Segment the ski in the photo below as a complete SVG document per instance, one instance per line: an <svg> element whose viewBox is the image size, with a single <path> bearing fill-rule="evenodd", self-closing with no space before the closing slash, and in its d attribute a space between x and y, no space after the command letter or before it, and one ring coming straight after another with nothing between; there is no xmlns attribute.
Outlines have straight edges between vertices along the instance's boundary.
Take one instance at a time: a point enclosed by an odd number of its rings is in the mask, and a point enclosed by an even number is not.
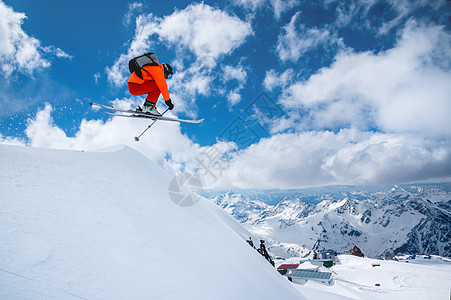
<svg viewBox="0 0 451 300"><path fill-rule="evenodd" d="M90 103L91 106L95 106L100 107L107 109L112 110L116 112L121 112L126 114L124 114L107 112L106 113L113 116L125 117L136 118L156 120L169 121L183 123L198 124L204 121L204 119L196 120L188 120L175 118L165 117L161 115L160 116L156 115L153 115L141 112L134 110L126 110L100 104L92 103Z"/></svg>
<svg viewBox="0 0 451 300"><path fill-rule="evenodd" d="M125 117L143 119L157 120L168 121L183 123L198 124L204 121L204 119L196 120L189 120L173 118L161 116L153 115L132 111L132 114L123 114L117 113L105 112L109 115L114 116Z"/></svg>
<svg viewBox="0 0 451 300"><path fill-rule="evenodd" d="M111 106L103 105L104 104L88 103L92 106L101 107L103 108L112 110L120 112L131 113L139 113L138 111L132 110L128 110L116 108Z"/></svg>

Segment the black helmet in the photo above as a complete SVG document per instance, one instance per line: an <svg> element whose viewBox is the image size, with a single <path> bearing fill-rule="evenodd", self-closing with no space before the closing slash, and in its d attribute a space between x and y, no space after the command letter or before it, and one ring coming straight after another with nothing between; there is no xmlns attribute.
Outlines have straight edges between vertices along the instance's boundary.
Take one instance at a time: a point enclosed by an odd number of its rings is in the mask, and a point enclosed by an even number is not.
<svg viewBox="0 0 451 300"><path fill-rule="evenodd" d="M164 75L166 79L170 78L173 74L173 70L171 66L169 64L165 63L162 64L162 65L164 69Z"/></svg>

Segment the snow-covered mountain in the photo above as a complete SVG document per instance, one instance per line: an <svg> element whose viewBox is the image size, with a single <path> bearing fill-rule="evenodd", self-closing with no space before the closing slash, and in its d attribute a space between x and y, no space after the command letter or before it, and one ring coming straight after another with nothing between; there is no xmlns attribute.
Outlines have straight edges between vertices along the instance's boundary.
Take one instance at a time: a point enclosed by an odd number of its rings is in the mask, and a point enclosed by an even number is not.
<svg viewBox="0 0 451 300"><path fill-rule="evenodd" d="M0 145L0 299L213 299L277 299L306 299L261 256L244 241L250 235L244 228L224 211L209 201L202 200L192 207L180 207L172 202L168 193L168 187L174 176L132 149L125 147L97 152L65 151ZM189 193L182 185L180 193Z"/></svg>
<svg viewBox="0 0 451 300"><path fill-rule="evenodd" d="M251 197L240 194L228 193L215 197L214 202L226 210L257 236L267 239L273 245L269 248L274 254L282 257L311 255L310 250L319 250L323 248L332 248L340 252L348 252L354 245L358 245L367 256L374 257L389 257L399 253L426 253L451 257L451 195L445 185L444 188L430 187L425 188L416 186L403 188L396 186L387 192L362 191L318 194L315 198L311 195L305 196L298 192L290 196L285 195L277 205L269 205L257 200L258 197Z"/></svg>

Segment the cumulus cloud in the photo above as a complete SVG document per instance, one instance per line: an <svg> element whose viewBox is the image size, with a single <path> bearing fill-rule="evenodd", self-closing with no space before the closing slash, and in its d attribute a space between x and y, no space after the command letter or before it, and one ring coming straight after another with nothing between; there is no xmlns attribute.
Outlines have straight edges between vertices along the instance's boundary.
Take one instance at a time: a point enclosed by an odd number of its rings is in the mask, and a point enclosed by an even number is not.
<svg viewBox="0 0 451 300"><path fill-rule="evenodd" d="M212 68L216 65L217 60L223 56L231 53L243 43L249 35L253 34L251 26L248 22L243 21L237 17L203 3L189 5L183 10L177 10L172 14L162 18L155 17L151 14L147 15L140 15L136 20L136 28L135 35L126 54L122 54L112 67L107 68L107 72L109 81L118 86L124 83L127 72L127 63L129 59L154 47L150 37L157 35L159 40L166 43L169 46L173 45L182 56L187 57L187 51L193 54L197 61L201 61L203 65Z"/></svg>
<svg viewBox="0 0 451 300"><path fill-rule="evenodd" d="M341 50L330 65L324 67L309 77L301 77L299 60L313 50L334 48L341 43L336 30L330 25L308 28L301 20L302 15L298 11L278 35L276 50L281 62L298 64L288 69L270 66L262 83L267 91L282 90L279 100L288 114L272 123L270 136L241 150L232 142L218 141L208 147L201 147L183 134L179 124L159 122L137 144L133 138L144 130L150 122L116 117L106 120L82 120L74 136L68 136L53 120L53 107L48 104L27 122L27 140L0 136L0 143L23 144L40 147L80 150L92 150L126 143L151 159L176 170L185 170L198 174L207 187L224 188L295 188L306 186L337 184L389 184L451 177L451 145L448 140L451 134L451 103L448 96L451 92L451 36L443 27L408 21L391 50L358 52L349 49ZM183 110L190 114L197 95L207 96L214 90L228 97L230 108L241 101L241 92L248 78L249 66L235 65L221 65L222 59L243 45L253 32L249 22L225 11L199 2L161 18L148 13L137 16L135 33L126 51L106 70L108 81L117 86L124 86L128 75L128 59L161 46L175 49L176 57L171 63L177 71L168 83L176 108L170 114ZM22 53L37 53L42 68L50 62L43 58L44 54L70 58L64 51L52 46L43 48L38 41L22 32L22 40L8 44L12 39L4 33L17 32L26 16L14 12L0 1L0 56L15 58L0 64L6 75L9 69L32 73L19 64L28 59L16 59L19 48L28 48ZM366 15L374 6L375 1L351 1L349 6L338 5L335 25L348 26L355 23L355 14ZM298 1L262 0L235 0L234 4L254 11L271 6L276 18L297 5ZM378 34L384 34L405 21L408 15L401 4L398 16L385 25ZM134 15L144 7L138 3L131 3L123 21L125 25L130 25ZM138 98L114 100L114 106L125 108L136 107ZM221 165L204 165L205 160L212 157L219 158ZM12 56L5 55L11 47L15 49ZM6 25L18 30L4 30ZM98 80L101 74L95 74L93 79ZM374 24L362 24L374 29ZM28 40L28 47L21 45Z"/></svg>
<svg viewBox="0 0 451 300"><path fill-rule="evenodd" d="M134 141L134 136L139 135L149 124L149 120L139 120L117 117L112 117L106 121L98 120L89 120L83 119L80 124L78 130L73 137L68 137L64 131L55 123L52 116L53 108L50 104L46 104L42 110L38 111L36 115L29 119L27 123L27 127L25 132L28 138L27 145L37 147L77 150L94 150L121 144L127 145L142 153L151 159L158 162L162 165L167 164L167 158L169 154L171 164L177 165L179 160L194 160L194 156L198 155L199 146L190 141L188 137L181 133L180 125L172 122L157 122L146 136L143 136L139 142ZM136 105L135 101L128 99L118 99L113 102L114 106L128 109ZM0 142L5 143L22 142L18 140L12 140L0 137Z"/></svg>
<svg viewBox="0 0 451 300"><path fill-rule="evenodd" d="M1 133L0 136L0 144L11 145L21 146L25 146L26 145L26 141L20 138L14 137L4 137Z"/></svg>
<svg viewBox="0 0 451 300"><path fill-rule="evenodd" d="M295 83L288 87L279 102L287 108L303 110L303 116L297 115L303 128L321 129L346 127L352 124L363 129L374 128L388 132L402 133L406 132L445 137L451 136L451 120L449 116L451 105L449 98L451 94L451 35L441 27L421 25L413 21L407 24L394 48L377 53L369 52L357 53L350 51L343 51L337 55L334 63L329 67L323 68L306 80Z"/></svg>
<svg viewBox="0 0 451 300"><path fill-rule="evenodd" d="M42 47L40 41L24 32L22 28L23 22L26 18L25 14L16 12L0 0L0 69L4 76L8 77L16 71L26 74L31 76L35 70L49 67L52 64L41 54L48 53L57 57L70 58L70 56L62 50L54 46Z"/></svg>
<svg viewBox="0 0 451 300"><path fill-rule="evenodd" d="M153 47L154 43L150 37L154 34L154 30L152 26L149 22L151 15L147 17L141 14L136 20L136 25L135 34L128 49L127 53L119 55L119 57L111 67L106 67L106 72L108 81L114 85L118 87L124 85L129 75L128 64L129 60L134 57L150 51Z"/></svg>
<svg viewBox="0 0 451 300"><path fill-rule="evenodd" d="M171 15L166 17L159 22L158 34L165 40L177 46L181 45L192 51L198 58L205 59L210 58L215 60L222 55L229 54L239 47L252 32L251 25L235 16L229 14L225 12L207 5L200 3L201 4L190 5L184 10L175 12Z"/></svg>
<svg viewBox="0 0 451 300"><path fill-rule="evenodd" d="M79 150L93 150L123 144L130 146L161 165L176 171L186 171L196 173L206 188L297 188L307 186L342 184L367 184L371 185L401 183L412 181L446 179L451 177L451 143L422 137L418 135L393 134L362 131L355 128L341 130L337 132L325 131L312 131L297 133L276 134L239 151L233 142L219 141L212 145L201 147L182 133L179 125L167 122L157 122L148 134L137 143L132 138L148 126L148 121L114 117L104 121L83 119L75 135L70 137L54 123L52 116L53 108L49 103L44 108L28 120L26 134L28 138L27 145L38 147ZM137 104L131 99L116 99L113 104L118 107L129 108ZM24 140L0 137L0 143L7 144L24 145Z"/></svg>
<svg viewBox="0 0 451 300"><path fill-rule="evenodd" d="M355 129L344 129L336 133L328 131L313 131L301 133L283 134L277 134L235 154L228 167L214 183L216 188L296 188L306 186L344 184L367 184L371 185L407 182L416 180L448 178L451 174L451 144L447 142L438 142L414 136L410 136L359 131Z"/></svg>
<svg viewBox="0 0 451 300"><path fill-rule="evenodd" d="M25 14L15 12L11 7L7 6L2 2L0 2L0 63L2 72L7 76L11 75L17 69L22 72L30 74L36 69L50 66L48 61L41 57L39 52L40 42L36 39L27 35L21 28L23 21L26 17Z"/></svg>
<svg viewBox="0 0 451 300"><path fill-rule="evenodd" d="M212 93L212 83L215 79L215 75L212 73L210 68L198 61L191 64L188 69L180 66L176 67L176 71L169 81L167 81L171 97L175 106L174 112L181 111L188 116L192 118L197 117L196 112L197 114L195 102L199 95L208 96Z"/></svg>
<svg viewBox="0 0 451 300"><path fill-rule="evenodd" d="M212 145L203 147L192 141L186 135L182 133L180 123L157 121L153 126L137 143L133 138L145 130L151 121L116 117L112 117L105 121L94 119L90 120L86 119L82 120L75 135L70 138L54 121L53 116L55 112L52 104L46 103L44 107L28 119L25 132L28 139L5 137L0 134L0 144L16 145L58 149L94 151L119 145L126 145L140 152L144 155L172 172L188 172L197 173L202 181L208 184L211 180L210 176L203 171L204 160L213 156L220 156L229 151L236 150L236 146L233 142L218 141ZM112 106L124 109L129 109L136 106L136 100L124 98L112 101ZM168 116L176 117L171 112L167 112ZM228 158L224 158L226 164Z"/></svg>

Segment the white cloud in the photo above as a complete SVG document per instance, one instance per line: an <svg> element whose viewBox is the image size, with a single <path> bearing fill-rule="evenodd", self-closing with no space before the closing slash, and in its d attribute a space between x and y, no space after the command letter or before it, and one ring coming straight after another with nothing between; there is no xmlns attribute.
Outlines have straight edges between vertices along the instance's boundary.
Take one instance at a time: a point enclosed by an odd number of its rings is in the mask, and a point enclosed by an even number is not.
<svg viewBox="0 0 451 300"><path fill-rule="evenodd" d="M107 121L83 119L79 125L78 129L73 137L69 137L54 121L52 116L54 112L53 106L47 103L43 109L38 111L36 115L27 120L26 132L27 140L0 136L0 144L18 145L57 149L94 151L100 149L112 147L119 145L126 145L142 153L143 155L174 172L190 172L194 173L200 169L199 159L205 158L204 154L213 150L219 154L236 149L233 143L220 141L211 146L201 147L189 139L186 135L182 133L180 123L158 121L141 138L138 143L133 138L144 131L151 122L150 120L144 120L115 117L111 117ZM137 102L132 99L117 99L111 102L114 107L129 109L136 106ZM199 175L205 183L209 182L208 176L199 171ZM175 117L171 111L166 115ZM98 108L98 113L103 113Z"/></svg>
<svg viewBox="0 0 451 300"><path fill-rule="evenodd" d="M273 8L275 17L277 20L280 19L282 13L294 7L300 3L300 1L296 0L270 0L271 5Z"/></svg>
<svg viewBox="0 0 451 300"><path fill-rule="evenodd" d="M179 47L182 46L190 50L200 59L210 58L216 60L221 56L232 53L238 47L243 44L248 35L253 34L252 29L250 24L241 20L237 17L220 10L201 3L200 4L190 5L184 10L175 12L171 15L166 17L159 22L157 32L161 38Z"/></svg>
<svg viewBox="0 0 451 300"><path fill-rule="evenodd" d="M307 28L302 24L297 25L301 13L297 12L291 19L289 23L283 27L282 32L279 36L276 48L279 56L282 61L287 61L289 60L295 63L299 60L300 57L309 51L313 50L322 45L330 45L339 42L328 29Z"/></svg>
<svg viewBox="0 0 451 300"><path fill-rule="evenodd" d="M333 2L337 2L338 4L336 11L336 17L335 24L339 27L345 27L350 25L353 27L366 28L371 26L370 22L367 17L370 10L379 0L356 0L354 1L330 1ZM353 23L351 22L354 20L358 20Z"/></svg>
<svg viewBox="0 0 451 300"><path fill-rule="evenodd" d="M343 129L336 133L328 131L313 131L300 133L276 134L238 152L228 152L236 150L236 145L228 142L219 142L208 147L200 147L182 133L178 124L166 122L157 122L138 143L132 138L146 128L149 122L145 120L133 120L117 117L111 118L105 122L100 120L82 120L75 137L69 137L53 122L51 105L47 104L37 115L28 121L26 132L29 146L77 150L94 150L122 144L130 146L156 162L175 171L196 172L207 188L296 188L306 186L342 184L389 184L416 181L449 178L451 174L451 142L436 141L415 135L407 135L366 132L355 129ZM204 161L212 156L221 158L222 168L219 172ZM0 137L0 143L7 144L24 145L24 140ZM126 99L113 101L115 106L125 108L135 105L133 101Z"/></svg>
<svg viewBox="0 0 451 300"><path fill-rule="evenodd" d="M229 104L230 107L232 107L237 104L241 101L241 96L237 90L232 90L228 93L227 97Z"/></svg>
<svg viewBox="0 0 451 300"><path fill-rule="evenodd" d="M154 25L151 21L153 19L152 15L146 16L141 14L136 20L136 25L135 34L126 54L121 54L117 60L115 61L114 65L110 67L106 67L106 72L108 81L114 85L118 87L124 85L129 75L128 64L129 60L134 57L150 51L153 48L154 44L151 37L155 32Z"/></svg>
<svg viewBox="0 0 451 300"><path fill-rule="evenodd" d="M50 66L49 62L42 58L39 52L40 42L36 39L27 35L21 28L23 21L26 17L25 14L14 12L12 8L0 1L0 64L2 72L7 76L11 75L13 71L17 69L22 72L30 74L36 69Z"/></svg>
<svg viewBox="0 0 451 300"><path fill-rule="evenodd" d="M451 146L447 140L451 134L451 103L448 96L451 92L451 37L442 27L421 25L410 21L393 49L379 52L364 52L340 51L332 65L325 67L312 76L301 81L297 69L272 69L266 72L263 86L270 91L280 87L284 91L279 101L287 110L288 116L281 119L272 127L272 134L288 129L291 133L277 134L236 153L216 183L216 187L264 188L294 188L302 186L334 184L380 184L449 177L451 172L450 160ZM128 60L132 57L153 49L158 41L175 50L177 57L171 62L177 71L168 83L176 108L169 115L182 110L192 116L196 95L206 96L221 89L228 98L230 107L241 101L240 93L247 80L249 67L238 65L218 66L222 59L241 46L253 32L250 24L224 11L199 3L162 18L142 14L136 20L136 32L128 48L107 71L109 81L118 86L125 86L128 75ZM179 124L159 122L137 143L132 139L149 125L145 120L132 120L124 118L112 118L107 121L82 120L75 136L69 137L52 120L52 106L48 105L28 122L26 133L29 145L41 147L90 150L126 143L151 159L175 168L196 170L196 159L204 149L181 133ZM300 23L301 14L297 12L279 35L277 50L282 62L296 62L309 51L340 42L332 31L332 27L308 28ZM271 2L277 17L297 1L237 1L241 5L248 5L250 9L257 9ZM57 47L41 47L38 40L33 44L37 52L70 57ZM140 98L115 100L115 106L129 108L136 105ZM23 140L0 137L0 143L25 144ZM233 148L232 143L217 142L213 147ZM4 67L13 71L19 68L18 60ZM0 25L0 41L4 40L2 26L6 24L1 14ZM0 55L9 46L2 43L0 47ZM25 16L18 13L19 27ZM340 130L336 133L322 130L331 128ZM375 129L381 132L364 132L369 129ZM33 53L32 48L23 53ZM100 74L95 74L94 79L100 78ZM130 12L137 12L130 6ZM214 80L220 86L213 86ZM142 9L138 3L136 9Z"/></svg>
<svg viewBox="0 0 451 300"><path fill-rule="evenodd" d="M26 143L24 139L13 137L3 137L1 133L0 135L0 144L11 145L21 146L25 146Z"/></svg>
<svg viewBox="0 0 451 300"><path fill-rule="evenodd" d="M438 142L414 136L407 136L391 134L364 132L354 129L344 129L337 133L326 131L314 131L295 134L279 134L263 140L238 153L230 162L230 166L215 183L215 188L296 188L306 186L344 184L367 184L371 185L400 183L418 180L435 179L451 176L451 144L447 142Z"/></svg>
<svg viewBox="0 0 451 300"><path fill-rule="evenodd" d="M244 68L240 65L236 66L227 65L222 67L222 79L223 83L227 83L231 81L235 81L238 83L237 87L230 90L227 97L230 107L232 107L241 101L241 97L240 92L243 89L247 79L247 73Z"/></svg>
<svg viewBox="0 0 451 300"><path fill-rule="evenodd" d="M335 25L341 28L349 27L355 30L370 30L379 35L385 35L395 28L403 26L408 19L412 16L419 20L428 19L435 14L434 18L440 22L447 22L446 18L446 14L441 13L442 10L446 10L446 0L431 1L425 0L404 1L394 0L385 1L383 6L381 6L381 1L375 0L352 0L348 1L324 0L324 6L329 7L331 3L337 3ZM379 11L375 15L374 11ZM379 12L382 8L383 12Z"/></svg>
<svg viewBox="0 0 451 300"><path fill-rule="evenodd" d="M117 86L123 85L128 75L128 60L133 57L149 50L153 48L152 36L157 34L159 42L166 43L168 47L173 46L176 48L181 60L186 59L189 55L188 51L194 54L197 61L201 62L203 66L210 68L215 67L217 62L222 56L230 54L237 48L243 44L248 36L253 34L251 26L248 22L243 21L236 17L225 12L202 3L189 5L185 10L176 11L170 15L163 18L155 18L152 14L139 16L136 21L136 28L135 35L128 50L127 54L122 54L112 67L107 68L107 72L109 81Z"/></svg>
<svg viewBox="0 0 451 300"><path fill-rule="evenodd" d="M128 4L128 10L123 19L123 23L126 27L127 26L131 25L133 16L137 13L141 12L143 8L143 3L133 2Z"/></svg>
<svg viewBox="0 0 451 300"><path fill-rule="evenodd" d="M383 35L389 33L392 29L402 24L417 12L421 12L423 14L428 15L432 12L439 12L443 9L447 10L446 5L447 7L446 1L441 0L437 1L419 0L406 2L404 1L391 0L388 1L392 8L395 14L394 18L384 23L379 27L377 33ZM420 15L418 19L423 18Z"/></svg>
<svg viewBox="0 0 451 300"><path fill-rule="evenodd" d="M28 120L26 131L29 145L35 147L80 150L93 150L123 144L127 145L139 151L148 157L163 164L168 153L171 155L189 160L189 157L197 155L198 146L190 141L188 137L181 133L180 125L172 122L157 122L141 139L138 143L134 141L134 137L140 134L149 125L150 121L116 117L111 118L104 122L100 120L82 120L78 130L74 137L68 137L65 132L54 123L52 116L53 108L50 104L46 104L45 108L37 113L36 116ZM114 100L114 106L128 109L137 104L133 101L128 99ZM171 115L170 111L167 115Z"/></svg>
<svg viewBox="0 0 451 300"><path fill-rule="evenodd" d="M68 137L65 132L54 123L52 115L54 110L50 104L46 104L44 108L28 120L26 130L27 140L0 136L0 144L25 145L36 147L72 150L82 150L91 151L121 145L126 145L140 152L147 157L173 172L181 171L185 168L186 162L194 162L196 157L200 156L201 150L198 144L194 143L185 135L181 131L180 124L172 122L158 122L142 136L138 143L133 139L145 130L151 121L116 117L112 117L106 121L98 120L82 120L77 131L73 137ZM136 106L136 102L129 99L113 100L113 106L127 109ZM174 116L168 111L167 116Z"/></svg>
<svg viewBox="0 0 451 300"><path fill-rule="evenodd" d="M198 61L193 63L187 68L180 66L176 67L174 75L167 81L171 97L175 106L174 111L182 111L190 117L196 117L195 101L199 95L206 96L210 95L212 88L212 83L215 78L209 67L204 66L201 62Z"/></svg>
<svg viewBox="0 0 451 300"><path fill-rule="evenodd" d="M378 53L366 52L362 53L342 52L336 56L336 60L330 67L322 69L307 80L296 83L287 88L280 101L287 108L307 110L308 115L300 116L302 127L318 129L354 125L364 129L374 127L387 132L411 132L440 137L451 137L451 103L448 98L451 93L451 35L438 26L421 26L412 21L408 23L395 47L387 51Z"/></svg>
<svg viewBox="0 0 451 300"><path fill-rule="evenodd" d="M268 71L267 70L263 84L266 90L271 91L275 88L280 87L285 87L292 83L294 78L294 70L292 69L288 69L281 74L277 72L273 69L272 69Z"/></svg>
<svg viewBox="0 0 451 300"><path fill-rule="evenodd" d="M93 75L96 85L97 84L98 84L99 79L101 78L101 74L98 72Z"/></svg>
<svg viewBox="0 0 451 300"><path fill-rule="evenodd" d="M5 77L9 77L13 72L18 71L31 76L35 70L50 67L50 62L42 56L42 53L49 53L58 57L69 58L70 56L62 50L53 46L46 47L42 47L40 41L24 32L22 28L23 21L26 17L25 14L16 12L10 7L0 1L0 68Z"/></svg>
<svg viewBox="0 0 451 300"><path fill-rule="evenodd" d="M66 58L70 59L73 57L64 51L63 50L52 45L53 46L48 46L40 48L46 53L48 53L57 57L58 58Z"/></svg>
<svg viewBox="0 0 451 300"><path fill-rule="evenodd" d="M267 5L270 6L273 11L275 17L278 21L283 13L291 9L300 4L300 0L268 0L270 1L264 0L234 0L233 3L234 5L239 6L245 9L254 13L263 8Z"/></svg>
<svg viewBox="0 0 451 300"><path fill-rule="evenodd" d="M244 84L247 78L247 73L241 65L236 66L226 65L227 66L223 66L222 70L223 72L222 77L224 82L228 82L233 80L237 80L239 83L243 83Z"/></svg>
<svg viewBox="0 0 451 300"><path fill-rule="evenodd" d="M234 0L232 1L234 5L242 7L248 10L255 11L260 8L265 4L266 0Z"/></svg>

